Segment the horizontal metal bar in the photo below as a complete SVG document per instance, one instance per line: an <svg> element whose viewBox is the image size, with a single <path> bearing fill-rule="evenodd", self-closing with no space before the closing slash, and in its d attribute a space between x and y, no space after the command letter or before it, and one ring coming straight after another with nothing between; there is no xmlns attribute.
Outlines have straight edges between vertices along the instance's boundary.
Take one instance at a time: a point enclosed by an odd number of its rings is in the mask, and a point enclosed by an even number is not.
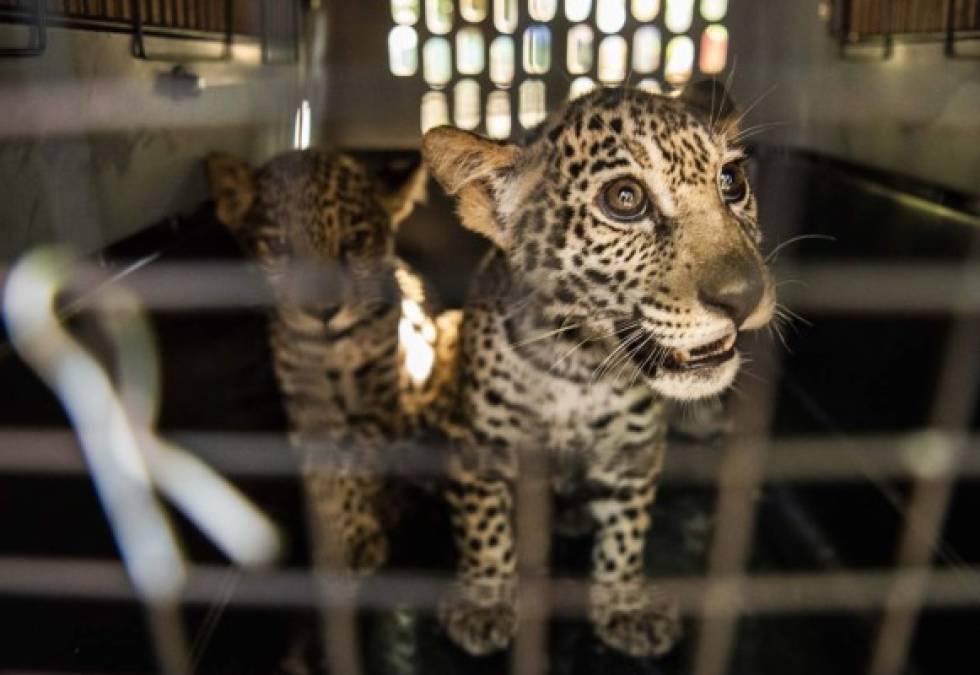
<svg viewBox="0 0 980 675"><path fill-rule="evenodd" d="M863 435L838 439L818 436L771 439L761 437L740 439L742 443L756 442L767 446L765 461L760 468L766 482L851 482L886 479L906 479L933 475L947 467L946 460L955 448L960 448L959 459L952 470L958 478L980 478L980 435L961 435L925 430L903 434ZM164 431L163 435L188 449L226 475L242 478L279 478L299 475L299 464L295 449L288 444L285 434ZM87 472L73 433L66 430L7 429L0 431L0 474L76 475ZM702 444L678 441L670 443L662 481L714 485L717 481L723 454L718 449ZM392 458L378 472L412 478L426 478L442 475L444 448L411 443L397 443L380 455ZM324 467L330 466L330 452L320 453Z"/></svg>
<svg viewBox="0 0 980 675"><path fill-rule="evenodd" d="M781 303L803 312L861 313L915 315L980 314L980 262L959 263L818 263L781 267L776 270L777 277L783 280L778 290ZM83 267L74 286L81 294L92 292L108 281L119 284L123 279L149 309L172 310L228 309L275 306L276 302L253 265L243 262L215 261L211 262L177 263L157 262L139 269L139 274L120 275L110 278L112 271L95 266ZM297 286L297 300L332 302L341 300L339 281L346 272L340 266L326 264L308 265L298 262L290 266L291 272L306 282ZM1 283L8 270L0 269Z"/></svg>
<svg viewBox="0 0 980 675"><path fill-rule="evenodd" d="M980 572L974 569L902 568L878 570L813 573L657 578L658 585L678 598L684 614L727 615L734 613L778 614L786 613L860 611L880 608L894 585L924 585L924 605L932 607L971 607L980 605ZM220 601L236 607L305 608L322 606L324 597L332 598L338 605L375 611L407 606L432 610L452 579L448 576L381 573L365 581L357 594L350 593L350 580L346 577L316 577L300 569L248 573L217 565L191 566L183 600L186 604L209 604ZM104 560L0 557L0 594L28 596L37 599L85 599L99 601L136 601L122 564ZM555 616L581 616L587 611L590 581L578 578L551 578L541 575L524 575L519 582L528 593L548 598L548 610ZM721 587L726 602L703 604L709 588L714 592ZM533 616L539 608L524 605L521 613ZM235 577L234 591L227 595L229 577ZM902 604L900 596L889 601Z"/></svg>

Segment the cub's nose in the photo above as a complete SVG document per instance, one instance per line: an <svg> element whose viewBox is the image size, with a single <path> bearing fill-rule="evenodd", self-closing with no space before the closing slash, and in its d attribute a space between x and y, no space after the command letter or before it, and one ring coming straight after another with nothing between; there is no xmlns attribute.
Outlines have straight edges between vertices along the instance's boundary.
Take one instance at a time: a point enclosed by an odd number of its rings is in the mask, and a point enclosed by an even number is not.
<svg viewBox="0 0 980 675"><path fill-rule="evenodd" d="M759 305L765 290L765 282L761 271L755 260L740 257L722 259L703 277L698 290L698 299L708 309L728 317L733 321L736 328L740 327Z"/></svg>

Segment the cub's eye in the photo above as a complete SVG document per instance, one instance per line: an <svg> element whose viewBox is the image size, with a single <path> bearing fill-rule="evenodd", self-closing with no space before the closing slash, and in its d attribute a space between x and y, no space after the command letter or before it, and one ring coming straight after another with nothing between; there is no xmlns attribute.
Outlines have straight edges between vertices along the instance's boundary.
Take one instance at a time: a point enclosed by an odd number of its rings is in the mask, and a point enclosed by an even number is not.
<svg viewBox="0 0 980 675"><path fill-rule="evenodd" d="M641 184L633 178L625 177L614 180L605 186L599 196L600 205L607 216L613 219L626 222L636 220L645 215L648 210L649 202L646 192Z"/></svg>
<svg viewBox="0 0 980 675"><path fill-rule="evenodd" d="M745 195L747 191L747 182L744 171L740 165L731 161L723 166L719 175L718 182L720 192L725 202L731 203L740 201Z"/></svg>

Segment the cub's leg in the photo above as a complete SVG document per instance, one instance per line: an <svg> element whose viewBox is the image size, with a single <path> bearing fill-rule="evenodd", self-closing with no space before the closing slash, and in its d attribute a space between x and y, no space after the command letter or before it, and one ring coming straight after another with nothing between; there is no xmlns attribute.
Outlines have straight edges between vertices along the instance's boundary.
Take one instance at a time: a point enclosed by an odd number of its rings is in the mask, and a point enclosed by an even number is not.
<svg viewBox="0 0 980 675"><path fill-rule="evenodd" d="M645 578L643 572L643 555L646 536L651 523L649 510L655 499L659 466L645 476L637 478L621 478L601 483L603 495L590 502L591 510L598 523L593 549L590 618L597 634L606 644L636 657L661 656L670 650L680 637L681 629L679 610L675 601Z"/></svg>
<svg viewBox="0 0 980 675"><path fill-rule="evenodd" d="M318 569L348 570L356 575L370 574L385 563L388 553L387 538L377 515L376 502L383 487L381 481L375 477L342 469L338 470L308 466L304 471L303 480L310 521L313 560Z"/></svg>
<svg viewBox="0 0 980 675"><path fill-rule="evenodd" d="M471 654L480 655L506 648L514 635L517 622L516 599L516 559L513 526L513 502L511 486L503 480L467 476L455 480L447 493L458 560L457 580L439 608L439 618L446 631L455 642Z"/></svg>

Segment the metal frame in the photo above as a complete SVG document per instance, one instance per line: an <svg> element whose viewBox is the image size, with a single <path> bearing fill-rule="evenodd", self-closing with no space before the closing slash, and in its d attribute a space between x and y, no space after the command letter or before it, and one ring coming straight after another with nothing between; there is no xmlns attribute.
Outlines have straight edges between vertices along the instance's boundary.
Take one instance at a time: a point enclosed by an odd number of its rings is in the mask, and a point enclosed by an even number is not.
<svg viewBox="0 0 980 675"><path fill-rule="evenodd" d="M46 51L47 43L47 31L46 0L34 0L34 11L30 14L33 18L30 24L31 36L28 45L24 47L12 47L0 48L0 57L29 57L40 56Z"/></svg>
<svg viewBox="0 0 980 675"><path fill-rule="evenodd" d="M836 0L834 4L834 12L831 24L831 32L837 36L842 58L855 61L889 60L894 52L894 47L897 42L908 43L942 43L944 54L950 58L972 59L980 58L980 54L962 54L957 52L955 45L959 42L980 40L980 27L957 30L955 24L955 0L949 0L946 4L945 27L941 31L896 33L889 31L878 34L856 34L851 31L848 19L853 0ZM885 3L885 9L889 16L891 12L892 5ZM876 48L881 51L875 51L867 48Z"/></svg>

